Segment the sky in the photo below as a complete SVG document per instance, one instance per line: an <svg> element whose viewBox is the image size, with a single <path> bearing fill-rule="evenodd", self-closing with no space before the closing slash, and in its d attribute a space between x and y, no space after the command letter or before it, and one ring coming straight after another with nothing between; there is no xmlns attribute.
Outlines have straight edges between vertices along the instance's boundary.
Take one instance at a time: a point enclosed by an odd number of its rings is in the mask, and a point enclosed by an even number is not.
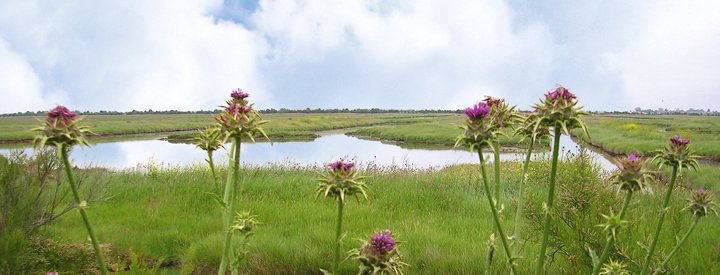
<svg viewBox="0 0 720 275"><path fill-rule="evenodd" d="M593 111L630 110L636 107L680 109L695 108L720 110L720 5L720 1L636 1L432 0L278 0L274 1L232 0L136 0L77 1L0 0L0 113L45 110L61 104L75 110L187 110L216 109L236 87L248 91L256 108L342 108L463 109L489 95L502 98L526 111L546 92L561 84L577 94L582 105Z"/></svg>

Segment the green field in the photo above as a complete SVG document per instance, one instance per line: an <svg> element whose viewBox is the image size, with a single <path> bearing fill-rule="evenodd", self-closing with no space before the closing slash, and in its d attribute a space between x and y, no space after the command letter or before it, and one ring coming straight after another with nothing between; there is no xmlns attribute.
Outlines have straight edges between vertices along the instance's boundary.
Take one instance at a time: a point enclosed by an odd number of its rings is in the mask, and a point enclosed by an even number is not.
<svg viewBox="0 0 720 275"><path fill-rule="evenodd" d="M636 152L647 154L666 145L671 136L679 134L684 138L689 138L696 153L712 160L720 161L720 117L714 116L646 115L596 115L585 118L591 137L590 143L607 151L615 153L623 153ZM577 130L575 133L587 142L587 138Z"/></svg>
<svg viewBox="0 0 720 275"><path fill-rule="evenodd" d="M484 194L480 191L478 165L461 165L438 170L405 170L394 168L364 171L369 177L370 200L363 201L350 200L346 206L343 250L348 250L360 243L355 240L389 227L402 243L400 248L405 261L410 264L406 274L481 274L489 267L486 260L487 242L493 227ZM214 273L219 262L223 233L221 211L207 194L214 189L208 168L192 166L165 170L106 171L101 169L75 171L101 184L98 188L111 197L110 201L92 204L88 211L99 238L106 246L111 264L135 257L135 262L151 263L164 258L166 274ZM335 210L334 202L312 197L319 171L311 167L242 168L237 210L252 210L263 223L252 238L249 257L243 268L243 274L319 274L319 268L329 268L332 257ZM607 175L580 157L560 165L556 210L557 221L551 237L551 274L587 274L591 264L588 248L599 251L604 244L602 229L596 226L611 208L617 210L622 199L619 193L608 186ZM312 137L320 131L337 129L355 136L399 143L404 146L452 146L461 115L382 114L274 114L264 117L273 122L266 127L273 138ZM613 153L637 151L645 153L659 149L676 133L692 139L692 148L708 159L717 160L719 119L713 117L668 116L592 116L586 118L594 145ZM48 271L58 271L62 274L92 273L93 258L81 253L88 250L85 229L73 210L42 229L38 234L46 240L29 239L12 232L0 234L0 274L7 273L6 267L13 264L25 272L43 274ZM518 194L520 163L503 163L503 225L512 229L517 197L522 196L527 200L521 242L520 274L531 273L542 227L542 203L546 195L549 165L546 159L532 163L525 194ZM652 192L635 195L628 214L631 222L622 232L613 259L621 259L635 272L644 253L638 242L647 243L654 228L668 176L667 170L659 174L658 183L651 186ZM88 116L85 122L101 135L123 135L132 133L181 131L211 125L211 115L138 115L134 116ZM655 259L661 259L692 221L690 215L681 211L691 190L702 186L716 194L720 193L720 167L712 161L702 164L700 172L687 171L679 179ZM678 274L712 274L720 272L720 236L716 232L720 222L717 216L707 216L670 264ZM20 141L33 136L24 129L34 127L34 118L1 118L2 139ZM498 250L492 269L499 274L508 273ZM342 274L355 273L357 264L349 259L341 264ZM505 139L502 145L523 148L516 140ZM66 183L54 188L66 194L60 201L68 202ZM4 185L0 192L7 197L14 189ZM16 204L0 204L5 210ZM35 173L38 168L27 168L27 173ZM34 205L30 204L22 211L31 211Z"/></svg>
<svg viewBox="0 0 720 275"><path fill-rule="evenodd" d="M422 114L407 114L400 113L396 114L272 114L264 115L263 119L271 121L265 128L270 136L284 138L297 136L302 138L313 137L316 131L389 124L398 124L424 122L448 115ZM93 115L85 116L82 122L100 136L123 135L155 133L162 133L184 131L200 129L213 126L213 115L207 114L184 114L162 115L151 114L153 115ZM36 134L28 130L38 126L37 117L5 117L0 119L0 141L6 142L31 140ZM181 135L176 137L181 138L194 137L194 132L189 135Z"/></svg>
<svg viewBox="0 0 720 275"><path fill-rule="evenodd" d="M486 242L492 230L492 221L484 196L478 189L478 165L463 165L436 171L406 171L397 169L369 171L370 199L365 201L350 200L346 207L344 251L360 244L355 240L381 229L390 228L403 243L400 248L408 267L406 274L481 274L486 268ZM206 195L213 190L209 171L202 166L148 174L144 171L110 172L95 170L87 172L102 174L105 194L113 196L111 201L93 204L89 212L99 239L110 246L110 263L133 253L148 261L164 258L169 266L162 269L169 273L214 273L219 260L222 237L220 208ZM335 207L332 201L312 197L318 172L312 169L285 169L271 168L243 169L237 206L239 210L252 210L263 223L251 239L250 256L242 274L319 274L319 268L328 268L331 261ZM607 187L597 169L578 159L560 166L558 196L559 216L568 220L557 224L556 256L549 269L551 273L588 273L589 261L584 245L600 249L601 229L594 225L600 222L599 214L619 205L621 196ZM720 273L720 237L715 230L720 224L718 218L708 218L701 223L689 242L672 262L680 273ZM534 232L541 227L540 206L546 192L548 162L535 162L531 167L526 197L529 202L523 222L528 239L520 244L524 255L530 257L536 253L538 237ZM650 233L663 192L656 187L656 193L638 195L631 210L632 222L630 229L622 233L621 248L635 260L643 255L635 242L644 240ZM71 212L47 227L41 234L61 243L80 243L86 238L86 232L76 213ZM672 211L659 247L670 248L674 241L673 235L681 232L690 224L691 216L680 212L687 194L680 188L672 202ZM506 163L503 174L505 213L513 213L519 177L519 163ZM80 271L68 258L72 251L54 251L50 263L41 266L39 272L54 270L64 274L73 274ZM356 263L348 260L341 264L342 275L356 272ZM532 261L521 258L519 269L522 275L532 271ZM493 268L497 273L508 273L499 255ZM511 229L513 215L505 214L504 225ZM579 237L578 231L588 235ZM92 258L85 264L92 265Z"/></svg>

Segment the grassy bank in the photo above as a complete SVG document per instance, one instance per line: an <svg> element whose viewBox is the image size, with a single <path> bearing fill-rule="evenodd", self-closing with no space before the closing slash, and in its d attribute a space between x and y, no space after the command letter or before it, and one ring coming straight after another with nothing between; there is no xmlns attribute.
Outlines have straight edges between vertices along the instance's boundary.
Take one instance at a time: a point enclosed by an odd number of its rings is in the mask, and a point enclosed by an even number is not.
<svg viewBox="0 0 720 275"><path fill-rule="evenodd" d="M479 186L478 167L474 165L463 165L436 171L405 171L394 169L367 172L370 189L370 201L349 201L346 209L344 251L358 246L357 238L364 238L374 231L390 227L402 243L400 250L409 266L407 274L482 274L486 267L486 243L492 231L492 220ZM143 171L116 172L107 174L106 192L114 196L110 202L93 204L89 211L99 239L118 253L132 251L152 259L166 258L174 267L169 272L188 272L213 273L218 264L222 239L220 209L206 194L214 189L210 174L204 167L189 167L147 174ZM252 237L249 260L243 270L244 274L319 274L319 268L328 268L331 259L335 211L334 202L312 197L317 170L270 168L243 168L238 205L240 210L252 210L263 223ZM622 196L607 187L597 169L580 159L560 165L557 215L565 222L557 224L556 236L552 245L556 251L549 273L589 273L588 245L598 250L603 235L597 225L601 220L599 215L618 205ZM720 273L720 238L714 230L720 223L717 218L708 218L699 226L689 242L672 262L680 273ZM542 161L532 163L526 196L530 200L524 221L529 240L522 242L522 254L529 258L520 259L519 273L530 273L537 241L533 232L541 227L541 200L546 192L548 164ZM643 253L635 242L645 240L651 231L661 199L662 187L655 187L655 193L638 195L638 202L631 210L632 226L621 235L620 248L633 259L640 259ZM42 235L61 242L72 243L84 242L86 234L75 213L70 213L46 228ZM674 244L674 234L678 234L689 225L691 217L679 212L687 195L679 188L660 246L668 249ZM504 196L500 202L505 206L504 224L510 228L519 177L519 163L509 163L503 166ZM60 263L54 268L62 274L76 273L71 263ZM356 273L356 263L348 261L341 264L342 274ZM497 255L493 269L500 273L507 273L501 256Z"/></svg>
<svg viewBox="0 0 720 275"><path fill-rule="evenodd" d="M661 148L667 144L668 140L672 135L679 134L691 140L696 153L712 160L720 161L720 117L665 115L596 115L585 118L591 137L590 143L607 151L617 153L639 152L645 154ZM587 138L577 130L575 134L588 143Z"/></svg>

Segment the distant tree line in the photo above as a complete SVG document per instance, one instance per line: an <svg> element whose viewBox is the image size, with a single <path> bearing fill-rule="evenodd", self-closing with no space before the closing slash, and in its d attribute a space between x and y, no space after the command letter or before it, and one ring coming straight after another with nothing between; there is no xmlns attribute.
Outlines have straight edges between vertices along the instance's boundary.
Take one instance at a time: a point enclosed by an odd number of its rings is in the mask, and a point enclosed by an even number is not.
<svg viewBox="0 0 720 275"><path fill-rule="evenodd" d="M260 110L261 113L269 114L274 113L462 113L462 110L432 110L428 109L414 110L388 109L371 108L351 109L346 108L340 109L336 108L332 109L319 109L321 108L312 109L308 108L304 109L292 109L282 108L278 109L272 108ZM168 110L158 111L150 109L145 111L134 110L126 112L114 111L107 111L103 110L99 111L83 111L75 110L76 113L82 115L128 115L151 114L216 114L222 111L218 109L214 110L182 111L174 110ZM0 117L29 116L43 116L46 111L28 111L24 112L18 112L14 113L0 114Z"/></svg>
<svg viewBox="0 0 720 275"><path fill-rule="evenodd" d="M437 114L444 113L454 113L463 114L463 109L451 110L435 109L437 110L425 109L410 110L408 109L394 109L366 108L352 109L346 108L340 109L336 108L328 109L315 108L295 109L282 108L278 109L272 108L260 110L261 113L269 114L276 113L306 113L310 114L335 113L358 113L362 114L383 113L433 113ZM180 111L176 110L168 110L158 111L150 109L144 111L134 110L126 112L114 111L80 111L76 110L75 112L81 115L128 115L151 114L216 114L222 111L218 109L214 110ZM696 115L715 116L720 115L717 111L694 112L690 112L683 110L677 110L673 111L665 109L663 113L649 113L634 111L589 111L593 114L667 114L682 115ZM0 117L33 116L43 116L46 111L28 111L24 112L18 112L14 113L0 114ZM519 111L525 113L531 112L526 110Z"/></svg>

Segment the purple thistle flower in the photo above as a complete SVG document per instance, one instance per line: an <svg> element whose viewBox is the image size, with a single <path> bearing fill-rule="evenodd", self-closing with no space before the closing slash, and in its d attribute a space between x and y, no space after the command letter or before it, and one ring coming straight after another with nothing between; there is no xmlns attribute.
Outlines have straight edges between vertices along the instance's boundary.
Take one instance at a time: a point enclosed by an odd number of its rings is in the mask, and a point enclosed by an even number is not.
<svg viewBox="0 0 720 275"><path fill-rule="evenodd" d="M387 254L391 252L395 249L396 245L396 241L392 237L390 230L384 230L383 232L373 235L370 240L370 245L374 254L380 256L378 255L383 255Z"/></svg>
<svg viewBox="0 0 720 275"><path fill-rule="evenodd" d="M479 103L477 104L472 106L465 109L465 113L468 118L474 121L487 117L490 111L490 106L484 103Z"/></svg>
<svg viewBox="0 0 720 275"><path fill-rule="evenodd" d="M699 195L703 195L705 193L705 189L704 188L700 188L697 192Z"/></svg>
<svg viewBox="0 0 720 275"><path fill-rule="evenodd" d="M63 106L57 106L57 107L47 112L47 115L46 113L48 119L54 121L62 120L65 125L68 125L72 123L76 119L77 115L73 112Z"/></svg>
<svg viewBox="0 0 720 275"><path fill-rule="evenodd" d="M675 135L677 136L673 136L670 140L670 143L676 148L684 147L690 143L690 140L686 139L682 139L680 135Z"/></svg>
<svg viewBox="0 0 720 275"><path fill-rule="evenodd" d="M47 272L46 275L58 275L59 273L54 271L52 272Z"/></svg>
<svg viewBox="0 0 720 275"><path fill-rule="evenodd" d="M243 114L246 114L250 112L251 108L248 106L242 106L241 105L240 110Z"/></svg>
<svg viewBox="0 0 720 275"><path fill-rule="evenodd" d="M226 108L226 112L231 115L235 116L239 113L241 106L237 104L232 104Z"/></svg>
<svg viewBox="0 0 720 275"><path fill-rule="evenodd" d="M354 168L355 164L351 162L345 162L341 159L337 161L327 165L331 170L335 172L342 171L349 171Z"/></svg>
<svg viewBox="0 0 720 275"><path fill-rule="evenodd" d="M249 94L241 89L236 89L231 92L231 96L234 100L235 99L241 100L246 98L249 97Z"/></svg>
<svg viewBox="0 0 720 275"><path fill-rule="evenodd" d="M577 97L566 88L562 86L558 86L554 91L550 92L545 95L547 100L555 101L559 98L561 98L565 100L570 100L575 98Z"/></svg>
<svg viewBox="0 0 720 275"><path fill-rule="evenodd" d="M627 160L630 162L636 162L638 159L637 155L634 153L632 153L627 156Z"/></svg>

